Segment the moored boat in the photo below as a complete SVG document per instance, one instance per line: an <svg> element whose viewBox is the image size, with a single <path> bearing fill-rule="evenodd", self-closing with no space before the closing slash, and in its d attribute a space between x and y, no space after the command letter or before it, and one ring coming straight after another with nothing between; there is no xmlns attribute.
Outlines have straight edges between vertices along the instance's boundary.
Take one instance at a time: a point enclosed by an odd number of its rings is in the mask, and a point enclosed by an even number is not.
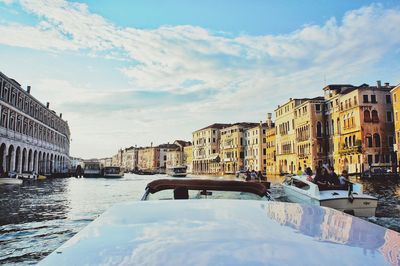
<svg viewBox="0 0 400 266"><path fill-rule="evenodd" d="M19 185L23 183L23 180L16 178L4 177L0 177L0 185L4 184L13 185Z"/></svg>
<svg viewBox="0 0 400 266"><path fill-rule="evenodd" d="M356 216L369 217L375 215L378 200L374 197L363 193L361 184L356 183L350 184L347 186L332 186L320 187L316 184L306 179L306 176L288 176L282 184L285 192L289 200L293 202L324 206L352 214Z"/></svg>
<svg viewBox="0 0 400 266"><path fill-rule="evenodd" d="M101 166L99 162L95 161L86 161L88 162L84 162L84 177L89 178L96 178L104 176L102 175Z"/></svg>
<svg viewBox="0 0 400 266"><path fill-rule="evenodd" d="M171 176L174 177L186 177L187 175L187 171L186 173L187 167L185 166L178 166L174 167L168 168L167 169L166 173Z"/></svg>
<svg viewBox="0 0 400 266"><path fill-rule="evenodd" d="M105 167L103 170L103 177L106 178L122 178L124 176L124 172L122 171L120 167Z"/></svg>

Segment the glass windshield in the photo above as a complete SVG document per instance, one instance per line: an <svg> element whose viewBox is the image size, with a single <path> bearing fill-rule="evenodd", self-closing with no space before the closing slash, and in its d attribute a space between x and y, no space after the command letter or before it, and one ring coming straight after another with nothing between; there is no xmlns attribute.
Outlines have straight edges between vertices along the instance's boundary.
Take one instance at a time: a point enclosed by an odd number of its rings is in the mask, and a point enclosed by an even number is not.
<svg viewBox="0 0 400 266"><path fill-rule="evenodd" d="M266 196L261 197L255 194L247 192L227 191L203 190L188 190L189 200L196 199L227 199L250 200L268 200ZM146 200L174 200L174 189L166 189L168 190L163 190L147 196Z"/></svg>

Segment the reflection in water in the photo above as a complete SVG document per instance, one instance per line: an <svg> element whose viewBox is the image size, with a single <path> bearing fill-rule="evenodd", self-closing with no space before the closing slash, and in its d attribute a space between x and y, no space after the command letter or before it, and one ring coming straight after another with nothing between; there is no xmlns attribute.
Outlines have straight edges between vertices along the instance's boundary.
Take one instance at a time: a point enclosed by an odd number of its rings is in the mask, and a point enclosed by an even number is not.
<svg viewBox="0 0 400 266"><path fill-rule="evenodd" d="M108 208L115 203L130 200L137 200L142 196L146 184L154 179L167 176L139 176L126 174L124 178L116 180L104 179L92 179L76 178L35 181L18 186L0 185L0 264L7 263L35 263L61 245ZM362 231L358 232L352 231L346 215L332 217L311 207L293 207L294 209L287 213L271 212L270 215L275 215L277 220L300 231L305 234L317 238L321 238L334 243L340 243L344 241L348 244L355 240L355 246L366 233ZM382 225L400 231L400 187L399 182L393 181L377 182L363 181L366 192L379 198L377 217L369 220ZM375 250L379 248L388 261L397 261L399 256L398 252L398 234L388 234L383 236L377 231L376 236L367 233L369 239L376 237L377 247L365 248ZM282 177L273 177L268 180L275 184L271 189L273 196L281 201L285 201L282 187L277 184L282 181ZM329 224L335 224L344 230L337 230ZM316 226L323 222L324 226Z"/></svg>
<svg viewBox="0 0 400 266"><path fill-rule="evenodd" d="M382 227L374 225L358 218L350 215L327 208L322 209L311 205L303 205L293 204L287 205L277 202L272 202L266 206L267 215L281 224L295 229L304 234L319 240L363 248L365 252L380 252L385 257L386 261L393 265L400 265L400 234L394 231L388 230Z"/></svg>

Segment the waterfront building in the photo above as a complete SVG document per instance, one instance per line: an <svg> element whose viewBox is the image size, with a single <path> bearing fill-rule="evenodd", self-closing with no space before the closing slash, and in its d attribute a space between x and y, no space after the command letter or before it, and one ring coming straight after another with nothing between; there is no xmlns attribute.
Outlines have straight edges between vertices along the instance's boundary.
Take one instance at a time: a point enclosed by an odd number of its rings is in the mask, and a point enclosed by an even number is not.
<svg viewBox="0 0 400 266"><path fill-rule="evenodd" d="M244 152L244 169L251 171L253 170L258 172L259 171L266 172L266 166L265 168L266 160L266 148L263 147L266 142L266 134L267 124L260 121L260 124L254 127L248 128L250 129L245 129L244 134L244 143L245 147Z"/></svg>
<svg viewBox="0 0 400 266"><path fill-rule="evenodd" d="M138 150L138 164L137 166L139 170L152 171L156 171L160 166L159 156L160 156L159 148L157 147L145 147Z"/></svg>
<svg viewBox="0 0 400 266"><path fill-rule="evenodd" d="M198 130L192 133L193 139L193 173L200 174L216 174L220 173L220 131L225 127L230 126L230 124L215 123L211 125L204 128Z"/></svg>
<svg viewBox="0 0 400 266"><path fill-rule="evenodd" d="M294 123L296 138L297 160L297 169L304 171L305 168L310 167L314 171L318 165L321 167L326 158L324 149L325 141L323 133L323 129L325 122L323 109L324 107L324 97L317 97L307 100L306 100L294 108Z"/></svg>
<svg viewBox="0 0 400 266"><path fill-rule="evenodd" d="M124 151L121 149L119 149L117 153L113 156L112 157L112 166L115 167L121 167L122 169L123 165L123 155Z"/></svg>
<svg viewBox="0 0 400 266"><path fill-rule="evenodd" d="M184 147L183 163L187 168L187 173L192 173L193 171L193 145L189 145Z"/></svg>
<svg viewBox="0 0 400 266"><path fill-rule="evenodd" d="M101 165L101 167L108 167L112 166L112 158L110 157L106 157L108 158L103 158L99 159L99 161Z"/></svg>
<svg viewBox="0 0 400 266"><path fill-rule="evenodd" d="M333 135L329 140L328 156L329 162L339 172L346 169L349 173L359 173L374 167L386 167L396 162L396 157L393 151L394 137L394 127L393 120L392 101L390 92L394 87L387 83L382 87L379 80L376 86L370 86L364 83L360 86L344 85L330 85L324 88L328 112L327 118L328 134Z"/></svg>
<svg viewBox="0 0 400 266"><path fill-rule="evenodd" d="M45 106L31 95L31 88L29 85L25 91L19 83L0 72L0 172L6 172L15 171L20 173L24 171L32 171L43 174L58 173L63 173L67 172L70 166L69 152L70 142L70 130L67 121L62 119L62 114L57 115L55 111L51 110L48 102Z"/></svg>
<svg viewBox="0 0 400 266"><path fill-rule="evenodd" d="M245 149L246 145L245 141L245 131L258 125L257 123L252 123L243 122L239 123L236 123L230 126L224 128L220 130L221 135L220 144L220 152L221 158L220 169L223 174L234 174L238 171L244 169L245 165ZM254 149L258 149L259 153L259 147L254 147ZM254 134L258 129L254 129ZM257 137L253 138L257 140ZM254 144L257 146L259 144Z"/></svg>
<svg viewBox="0 0 400 266"><path fill-rule="evenodd" d="M276 153L277 169L279 173L296 173L296 165L298 165L297 149L296 142L295 119L295 111L296 107L310 99L294 99L290 98L288 102L287 102L282 105L278 105L278 107L275 111L275 115L276 135L275 137L276 141Z"/></svg>
<svg viewBox="0 0 400 266"><path fill-rule="evenodd" d="M275 143L276 139L276 132L275 123L272 122L272 115L273 114L269 113L267 119L267 125L265 137L266 138L265 149L266 157L265 155L266 163L266 175L274 175L279 174L277 170L276 163L276 147Z"/></svg>
<svg viewBox="0 0 400 266"><path fill-rule="evenodd" d="M397 166L399 166L400 164L400 160L399 162L400 156L400 84L399 84L391 90L392 99L393 111L394 118L395 138L394 151L396 152L397 158Z"/></svg>
<svg viewBox="0 0 400 266"><path fill-rule="evenodd" d="M82 158L74 157L71 156L70 159L70 169L74 170L79 166L84 167L83 162L85 161Z"/></svg>
<svg viewBox="0 0 400 266"><path fill-rule="evenodd" d="M122 166L125 171L133 171L137 166L137 157L138 151L135 147L131 146L132 147L126 148L124 149L123 154Z"/></svg>
<svg viewBox="0 0 400 266"><path fill-rule="evenodd" d="M167 158L166 167L169 168L173 167L184 166L184 147L191 145L191 143L186 141L181 140L177 140L172 144L176 146L174 148L171 144L171 148L167 151Z"/></svg>

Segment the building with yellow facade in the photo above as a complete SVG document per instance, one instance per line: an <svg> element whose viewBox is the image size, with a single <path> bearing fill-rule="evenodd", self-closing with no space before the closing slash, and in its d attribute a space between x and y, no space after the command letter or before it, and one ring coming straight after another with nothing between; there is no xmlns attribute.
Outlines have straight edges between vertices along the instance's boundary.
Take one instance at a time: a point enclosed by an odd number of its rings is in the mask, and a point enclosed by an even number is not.
<svg viewBox="0 0 400 266"><path fill-rule="evenodd" d="M275 124L270 120L271 121L266 130L266 143L265 147L266 151L266 175L275 175L280 173L277 171L276 160L276 131Z"/></svg>
<svg viewBox="0 0 400 266"><path fill-rule="evenodd" d="M276 141L276 157L277 169L279 173L295 173L297 168L298 162L296 139L295 122L295 109L301 104L310 99L294 99L290 98L288 102L284 103L283 105L279 105L275 111Z"/></svg>
<svg viewBox="0 0 400 266"><path fill-rule="evenodd" d="M251 171L261 171L265 173L265 169L264 160L267 154L263 155L263 140L266 140L265 136L267 125L261 122L257 126L249 128L244 131L244 142L245 148L244 152L245 160L244 165L244 169Z"/></svg>
<svg viewBox="0 0 400 266"><path fill-rule="evenodd" d="M139 170L148 171L154 171L158 170L160 166L159 155L159 148L157 147L144 147L138 150L138 162L137 166Z"/></svg>
<svg viewBox="0 0 400 266"><path fill-rule="evenodd" d="M387 167L397 160L393 152L394 134L392 103L390 91L394 88L387 83L383 87L378 80L377 86L371 86L364 84L360 86L344 85L330 85L324 88L326 104L325 106L327 142L327 155L328 163L334 166L337 172L346 170L350 173L360 173L373 167Z"/></svg>
<svg viewBox="0 0 400 266"><path fill-rule="evenodd" d="M193 171L193 145L189 145L184 147L183 162L183 163L187 168L187 173L192 173Z"/></svg>
<svg viewBox="0 0 400 266"><path fill-rule="evenodd" d="M184 147L191 145L191 143L186 141L180 140L176 140L170 147L167 152L166 168L179 167L184 166Z"/></svg>
<svg viewBox="0 0 400 266"><path fill-rule="evenodd" d="M240 170L243 170L245 167L245 150L246 146L245 139L245 131L251 128L258 126L258 123L250 123L245 122L241 123L236 123L228 127L221 129L220 151L221 159L221 172L224 174L233 174ZM254 132L257 130L256 128Z"/></svg>
<svg viewBox="0 0 400 266"><path fill-rule="evenodd" d="M395 140L394 151L396 152L397 158L397 166L400 165L399 158L400 160L400 84L399 84L391 90L392 100L394 119L395 136Z"/></svg>
<svg viewBox="0 0 400 266"><path fill-rule="evenodd" d="M211 125L193 132L192 134L193 138L193 173L198 174L217 174L221 172L220 165L220 131L224 128L231 125L227 124L216 123Z"/></svg>
<svg viewBox="0 0 400 266"><path fill-rule="evenodd" d="M317 166L321 166L325 159L325 154L324 149L325 143L324 139L323 128L325 123L323 110L324 106L324 97L317 97L305 101L294 108L294 123L296 138L297 160L297 169L301 169L303 171L308 167L315 170Z"/></svg>

